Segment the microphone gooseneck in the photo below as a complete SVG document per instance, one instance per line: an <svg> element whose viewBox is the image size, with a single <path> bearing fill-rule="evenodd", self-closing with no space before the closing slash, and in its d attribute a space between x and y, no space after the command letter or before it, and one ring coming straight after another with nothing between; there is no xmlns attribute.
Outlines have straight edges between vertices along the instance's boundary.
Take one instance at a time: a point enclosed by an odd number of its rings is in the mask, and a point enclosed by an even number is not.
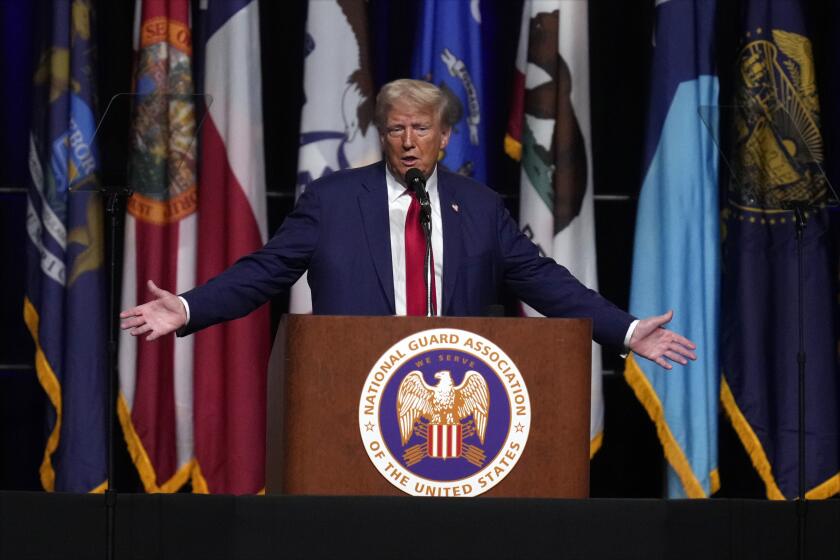
<svg viewBox="0 0 840 560"><path fill-rule="evenodd" d="M424 233L426 248L424 262L424 279L426 288L427 316L433 316L434 312L432 302L432 298L430 281L431 255L431 207L429 197L425 187L426 179L422 172L416 168L410 168L405 175L405 181L407 186L416 194L420 207L420 222Z"/></svg>

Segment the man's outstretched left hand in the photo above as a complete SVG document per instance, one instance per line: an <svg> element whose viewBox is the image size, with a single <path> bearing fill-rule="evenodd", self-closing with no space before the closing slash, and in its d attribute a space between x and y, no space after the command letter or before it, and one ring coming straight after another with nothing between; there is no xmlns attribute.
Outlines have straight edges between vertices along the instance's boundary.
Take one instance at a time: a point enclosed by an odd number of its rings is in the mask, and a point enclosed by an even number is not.
<svg viewBox="0 0 840 560"><path fill-rule="evenodd" d="M669 311L662 315L649 317L639 321L629 343L629 349L638 355L653 361L662 367L668 370L672 369L671 361L685 366L689 360L696 360L695 350L696 346L692 341L679 334L664 328L664 325L671 321L673 317L673 311Z"/></svg>

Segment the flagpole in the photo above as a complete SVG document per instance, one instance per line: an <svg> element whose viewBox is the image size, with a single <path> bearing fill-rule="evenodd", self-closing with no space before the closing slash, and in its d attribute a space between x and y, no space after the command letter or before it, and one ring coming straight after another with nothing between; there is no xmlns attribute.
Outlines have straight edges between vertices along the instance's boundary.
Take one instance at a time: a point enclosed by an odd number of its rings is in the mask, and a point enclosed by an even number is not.
<svg viewBox="0 0 840 560"><path fill-rule="evenodd" d="M798 376L798 457L799 465L797 514L798 528L798 559L805 559L806 495L806 486L805 467L806 463L805 448L805 371L806 357L804 331L804 261L803 250L804 232L807 225L807 214L803 206L799 205L794 207L797 257L798 265L798 350L797 354Z"/></svg>
<svg viewBox="0 0 840 560"><path fill-rule="evenodd" d="M117 498L114 463L115 441L115 428L117 420L117 411L116 388L118 372L118 343L117 332L119 308L117 299L118 295L118 257L117 236L119 229L119 222L125 207L125 202L132 194L131 189L123 187L110 188L104 186L100 191L104 198L106 211L109 221L110 248L109 261L108 344L108 375L107 390L108 408L107 431L107 459L105 496L106 516L106 560L115 559L115 510Z"/></svg>

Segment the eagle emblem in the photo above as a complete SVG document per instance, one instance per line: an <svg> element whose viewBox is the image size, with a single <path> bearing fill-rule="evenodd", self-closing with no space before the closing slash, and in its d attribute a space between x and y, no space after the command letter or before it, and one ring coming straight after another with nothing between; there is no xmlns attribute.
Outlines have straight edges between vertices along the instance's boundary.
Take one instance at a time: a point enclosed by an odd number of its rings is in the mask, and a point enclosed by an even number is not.
<svg viewBox="0 0 840 560"><path fill-rule="evenodd" d="M464 443L465 439L476 436L483 446L487 426L490 402L487 383L479 373L473 370L467 371L461 384L455 386L450 371L442 370L434 374L437 384L433 386L426 383L421 372L416 369L407 375L400 384L397 399L397 413L402 445L406 445L414 434L426 440L426 445L418 444L406 449L402 457L408 467L427 457L443 459L462 457L476 466L482 466L487 458L480 446Z"/></svg>
<svg viewBox="0 0 840 560"><path fill-rule="evenodd" d="M736 153L734 173L741 179L732 183L730 193L734 203L752 210L790 209L798 203L820 204L831 194L820 165L824 160L824 147L820 127L819 102L810 40L801 34L773 29L772 40L753 40L744 46L739 56L740 82L735 92L738 109L733 117L734 148Z"/></svg>

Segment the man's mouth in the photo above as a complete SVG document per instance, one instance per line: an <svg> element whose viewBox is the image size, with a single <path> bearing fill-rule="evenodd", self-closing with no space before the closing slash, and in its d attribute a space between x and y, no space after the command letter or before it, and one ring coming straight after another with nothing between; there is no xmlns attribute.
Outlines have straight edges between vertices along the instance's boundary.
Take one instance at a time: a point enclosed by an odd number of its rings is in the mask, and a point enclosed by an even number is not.
<svg viewBox="0 0 840 560"><path fill-rule="evenodd" d="M411 167L415 165L419 160L419 158L411 156L405 156L399 159L405 165L409 167Z"/></svg>

